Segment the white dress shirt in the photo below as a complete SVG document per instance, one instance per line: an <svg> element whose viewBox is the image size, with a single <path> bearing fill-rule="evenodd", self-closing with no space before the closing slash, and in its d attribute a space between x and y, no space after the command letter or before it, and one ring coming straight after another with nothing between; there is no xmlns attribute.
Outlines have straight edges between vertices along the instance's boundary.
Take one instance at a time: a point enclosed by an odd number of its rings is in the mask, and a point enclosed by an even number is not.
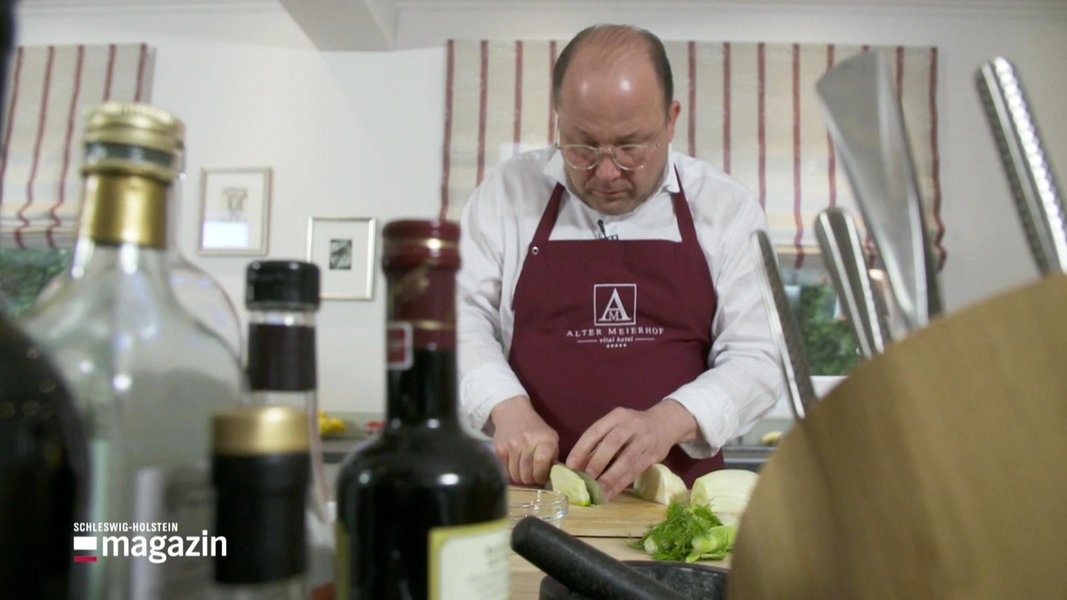
<svg viewBox="0 0 1067 600"><path fill-rule="evenodd" d="M719 303L712 322L712 346L706 361L709 369L669 395L695 416L702 439L681 446L694 458L712 457L724 444L748 431L776 402L782 390L782 377L758 283L761 268L750 243L753 231L767 228L764 214L752 194L735 181L708 164L672 150L668 158L661 184L651 197L627 214L612 216L596 212L568 190L564 192L557 222L549 239L596 240L605 234L624 240L644 239L681 240L669 193L678 191L675 167L680 174L701 248L706 257ZM490 431L489 413L497 403L517 395L529 396L507 363L515 324L512 301L528 247L557 182L566 185L564 163L554 147L522 153L498 165L473 194L462 214L461 267L458 278L457 321L461 414L472 429Z"/></svg>

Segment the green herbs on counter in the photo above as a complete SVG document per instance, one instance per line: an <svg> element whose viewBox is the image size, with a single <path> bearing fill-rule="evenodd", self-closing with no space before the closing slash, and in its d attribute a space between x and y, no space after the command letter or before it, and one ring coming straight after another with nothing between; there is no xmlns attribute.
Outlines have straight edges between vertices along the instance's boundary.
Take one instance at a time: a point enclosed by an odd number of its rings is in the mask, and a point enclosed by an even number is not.
<svg viewBox="0 0 1067 600"><path fill-rule="evenodd" d="M682 504L673 502L666 508L666 518L661 522L651 525L646 533L639 539L631 543L632 547L650 554L653 559L692 562L699 560L721 560L731 551L736 533L736 524L725 525L707 506L699 504Z"/></svg>

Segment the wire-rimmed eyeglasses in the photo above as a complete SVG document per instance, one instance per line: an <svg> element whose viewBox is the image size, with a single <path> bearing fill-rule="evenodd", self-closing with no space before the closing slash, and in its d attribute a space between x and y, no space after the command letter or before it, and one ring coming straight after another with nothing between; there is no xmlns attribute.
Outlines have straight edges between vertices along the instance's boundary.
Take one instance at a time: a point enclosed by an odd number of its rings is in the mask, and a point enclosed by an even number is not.
<svg viewBox="0 0 1067 600"><path fill-rule="evenodd" d="M599 163L603 154L610 156L616 167L622 171L636 171L646 166L653 152L662 145L662 141L653 144L631 144L599 146L593 146L582 144L575 144L557 145L566 164L576 170L593 170Z"/></svg>

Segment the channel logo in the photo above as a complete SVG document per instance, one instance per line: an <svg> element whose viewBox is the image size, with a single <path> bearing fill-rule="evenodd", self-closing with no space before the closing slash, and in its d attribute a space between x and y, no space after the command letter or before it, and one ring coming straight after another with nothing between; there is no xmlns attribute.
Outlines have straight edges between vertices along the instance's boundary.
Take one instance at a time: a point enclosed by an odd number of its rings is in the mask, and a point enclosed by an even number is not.
<svg viewBox="0 0 1067 600"><path fill-rule="evenodd" d="M98 558L96 554L98 546L98 538L94 536L73 536L73 563L88 563L97 562ZM86 554L87 552L92 554Z"/></svg>
<svg viewBox="0 0 1067 600"><path fill-rule="evenodd" d="M177 523L100 523L96 524L76 524L75 534L92 532L106 535L73 535L73 563L96 563L102 558L147 558L152 564L161 564L172 558L208 558L227 555L228 551L226 536L212 536L204 529L199 536L165 535L177 532Z"/></svg>

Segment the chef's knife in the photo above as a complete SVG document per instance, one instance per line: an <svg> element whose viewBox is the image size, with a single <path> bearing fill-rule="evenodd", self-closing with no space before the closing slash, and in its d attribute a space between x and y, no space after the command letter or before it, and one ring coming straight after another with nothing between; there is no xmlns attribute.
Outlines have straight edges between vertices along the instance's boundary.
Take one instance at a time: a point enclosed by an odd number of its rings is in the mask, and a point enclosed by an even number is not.
<svg viewBox="0 0 1067 600"><path fill-rule="evenodd" d="M777 257L772 244L766 232L759 230L752 234L752 246L762 268L764 277L760 278L762 296L767 309L770 328L781 356L781 364L787 385L792 408L797 420L802 420L817 399L811 379L811 373L807 360L799 325L791 308L781 279Z"/></svg>
<svg viewBox="0 0 1067 600"><path fill-rule="evenodd" d="M1067 218L1052 171L1045 158L1039 133L1030 113L1023 89L1011 62L1004 58L998 57L982 64L976 76L976 81L989 124L992 129L1022 224L1034 258L1042 274L1067 271Z"/></svg>
<svg viewBox="0 0 1067 600"><path fill-rule="evenodd" d="M850 322L859 349L865 360L883 352L890 339L887 325L872 285L865 257L855 223L850 214L844 209L833 207L819 213L815 225L816 235L821 247L825 264L837 291L845 313Z"/></svg>
<svg viewBox="0 0 1067 600"><path fill-rule="evenodd" d="M875 52L863 52L832 67L821 77L816 86L827 120L830 133L853 189L865 223L875 242L898 307L908 331L923 327L943 309L936 273L937 266L927 223L929 218L922 203L903 120L889 68L883 56Z"/></svg>

